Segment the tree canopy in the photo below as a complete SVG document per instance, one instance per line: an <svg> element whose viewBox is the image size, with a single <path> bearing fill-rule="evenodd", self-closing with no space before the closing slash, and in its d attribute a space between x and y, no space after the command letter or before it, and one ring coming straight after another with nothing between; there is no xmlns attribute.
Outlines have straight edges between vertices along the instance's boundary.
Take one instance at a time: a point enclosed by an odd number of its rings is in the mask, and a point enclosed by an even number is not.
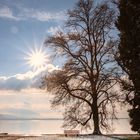
<svg viewBox="0 0 140 140"><path fill-rule="evenodd" d="M132 105L132 109L129 111L129 115L131 119L130 125L131 123L132 127L132 130L135 131L139 131L140 129L140 118L139 120L140 112L140 1L138 0L120 0L119 3L119 8L120 14L118 18L117 27L119 29L120 33L119 53L118 61L123 70L125 71L129 78L129 83L125 81L123 81L123 88L128 91L127 97L127 101Z"/></svg>
<svg viewBox="0 0 140 140"><path fill-rule="evenodd" d="M119 95L115 89L117 83L116 78L117 67L114 61L113 54L116 51L114 47L115 45L110 33L112 29L115 18L115 14L114 10L110 8L109 4L105 2L97 5L91 0L79 0L73 10L68 10L68 19L64 28L64 32L58 32L54 35L47 38L44 44L55 52L55 58L58 59L58 55L65 58L64 64L60 70L55 71L49 75L44 78L42 84L46 87L49 92L54 95L52 105L56 106L61 105L65 106L64 121L65 119L64 126L71 127L83 126L84 128L91 127L93 130L93 134L101 134L100 127L103 128L108 129L108 125L107 120L111 118L115 118L115 102L119 99Z"/></svg>

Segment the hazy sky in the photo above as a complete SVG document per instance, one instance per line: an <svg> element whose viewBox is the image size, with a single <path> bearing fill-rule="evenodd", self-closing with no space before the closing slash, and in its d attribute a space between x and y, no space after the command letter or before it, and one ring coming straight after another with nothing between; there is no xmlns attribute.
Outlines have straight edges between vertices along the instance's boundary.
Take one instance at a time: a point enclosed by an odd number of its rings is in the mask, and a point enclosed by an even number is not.
<svg viewBox="0 0 140 140"><path fill-rule="evenodd" d="M67 18L66 13L67 10L73 8L77 0L0 0L0 119L5 117L32 118L51 118L62 117L62 108L54 110L51 110L49 101L51 98L49 94L44 91L39 89L40 83L39 79L45 72L49 72L55 69L58 69L61 63L57 61L53 64L51 60L51 55L49 51L42 45L46 37L53 34L57 31L63 29L63 24ZM42 65L39 69L34 67L33 66L34 61L39 61L34 59L29 62L29 60L35 52L39 52L39 49L45 58L46 63ZM120 117L126 117L126 110L122 110L120 114L119 112Z"/></svg>
<svg viewBox="0 0 140 140"><path fill-rule="evenodd" d="M74 6L76 0L0 0L0 117L6 116L29 117L56 117L55 114L61 114L56 111L50 111L49 99L49 95L37 88L39 84L38 77L40 77L44 71L52 71L53 69L57 69L60 64L58 61L54 64L49 60L50 52L48 52L43 45L45 38L49 35L54 34L57 30L61 30L63 24L66 19L66 11ZM36 69L32 67L30 63L28 63L27 59L35 49L38 50L41 49L47 57L47 61L46 65L43 65L40 69Z"/></svg>

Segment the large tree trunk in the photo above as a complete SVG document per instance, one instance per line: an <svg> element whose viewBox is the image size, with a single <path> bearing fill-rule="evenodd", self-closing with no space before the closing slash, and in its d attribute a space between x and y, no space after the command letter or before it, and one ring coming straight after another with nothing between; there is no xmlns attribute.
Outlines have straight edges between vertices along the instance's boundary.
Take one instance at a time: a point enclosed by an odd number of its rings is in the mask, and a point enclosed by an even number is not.
<svg viewBox="0 0 140 140"><path fill-rule="evenodd" d="M93 102L92 110L93 114L93 118L94 128L93 134L96 135L101 135L101 133L99 125L99 117L97 103L97 99L95 98Z"/></svg>

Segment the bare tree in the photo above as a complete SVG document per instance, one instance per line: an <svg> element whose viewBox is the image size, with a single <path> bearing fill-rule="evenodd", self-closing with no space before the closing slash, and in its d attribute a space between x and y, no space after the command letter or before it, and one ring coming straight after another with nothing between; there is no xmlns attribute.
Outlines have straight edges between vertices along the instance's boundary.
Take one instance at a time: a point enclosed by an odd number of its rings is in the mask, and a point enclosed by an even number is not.
<svg viewBox="0 0 140 140"><path fill-rule="evenodd" d="M65 121L64 126L71 127L75 127L79 125L94 128L93 134L101 134L100 127L108 129L108 124L107 122L108 118L115 118L115 103L118 98L118 94L114 91L114 87L117 83L115 75L116 71L115 64L113 58L112 51L115 51L114 47L114 43L110 36L110 32L112 28L115 14L113 10L109 6L107 3L102 3L99 5L93 4L93 0L79 0L74 9L69 11L68 12L69 19L67 20L65 32L59 32L53 36L47 38L45 42L46 46L52 49L57 53L59 50L59 55L61 54L65 59L65 63L61 69L62 70L55 71L48 76L44 77L42 84L48 88L46 89L54 95L52 103L55 106L60 105L64 105L66 108L64 116ZM58 57L55 58L58 59Z"/></svg>

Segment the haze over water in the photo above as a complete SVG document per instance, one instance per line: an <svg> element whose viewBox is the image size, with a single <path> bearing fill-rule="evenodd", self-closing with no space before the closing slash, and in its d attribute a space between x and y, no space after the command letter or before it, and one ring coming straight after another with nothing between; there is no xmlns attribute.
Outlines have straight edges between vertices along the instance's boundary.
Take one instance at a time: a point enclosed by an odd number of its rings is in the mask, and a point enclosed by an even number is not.
<svg viewBox="0 0 140 140"><path fill-rule="evenodd" d="M63 120L59 120L61 119L57 120L0 120L0 132L3 132L13 134L17 134L32 135L49 134L63 134L64 130L64 128L62 128ZM112 133L119 134L133 134L135 133L130 130L130 126L127 119L119 119L121 120L116 120L114 123L114 128L116 125L116 128L114 132ZM89 131L80 131L80 133L91 133L90 129ZM105 131L104 133L106 134ZM113 132L108 132L111 133Z"/></svg>

